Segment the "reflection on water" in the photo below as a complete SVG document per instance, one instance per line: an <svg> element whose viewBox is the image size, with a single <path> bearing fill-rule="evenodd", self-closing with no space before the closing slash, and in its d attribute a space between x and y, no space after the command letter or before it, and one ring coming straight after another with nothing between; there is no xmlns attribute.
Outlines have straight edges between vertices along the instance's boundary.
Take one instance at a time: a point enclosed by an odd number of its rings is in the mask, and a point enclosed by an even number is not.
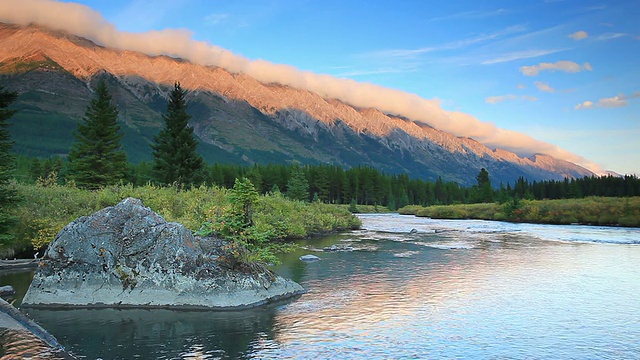
<svg viewBox="0 0 640 360"><path fill-rule="evenodd" d="M319 249L336 244L369 251L330 252L302 250L283 256L283 263L276 271L302 284L309 292L291 303L239 312L180 312L164 310L29 310L29 314L75 353L91 358L115 359L302 358L538 358L640 358L640 300L640 246L635 244L640 238L640 229L529 225L472 221L441 221L394 215L363 215L364 230L302 242L305 249ZM297 259L308 252L319 256L322 260L308 263Z"/></svg>
<svg viewBox="0 0 640 360"><path fill-rule="evenodd" d="M16 359L16 360L23 359L58 360L68 359L69 357L57 350L52 348L44 342L29 332L21 330L2 328L0 331L0 353L1 359L5 360Z"/></svg>
<svg viewBox="0 0 640 360"><path fill-rule="evenodd" d="M30 284L33 279L34 274L33 270L2 270L0 273L0 286L9 285L13 287L15 291L15 295L14 295L4 299L8 302L17 307L21 304L23 298L27 291Z"/></svg>
<svg viewBox="0 0 640 360"><path fill-rule="evenodd" d="M261 336L271 337L276 308L274 306L244 311L217 312L209 311L175 311L159 309L149 310L126 309L122 310L110 309L45 310L41 309L29 309L28 314L50 332L70 351L85 356L107 359L129 359L133 358L148 359L171 358L198 359L213 358L224 356L235 358L244 354L251 343Z"/></svg>

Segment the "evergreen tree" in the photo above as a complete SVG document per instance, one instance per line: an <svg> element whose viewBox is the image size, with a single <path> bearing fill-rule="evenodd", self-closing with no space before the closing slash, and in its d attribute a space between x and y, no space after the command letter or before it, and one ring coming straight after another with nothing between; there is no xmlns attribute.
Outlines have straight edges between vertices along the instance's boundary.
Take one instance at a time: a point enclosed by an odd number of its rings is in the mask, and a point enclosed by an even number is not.
<svg viewBox="0 0 640 360"><path fill-rule="evenodd" d="M303 170L297 162L293 167L292 172L287 184L287 197L293 200L308 201L309 197L309 186Z"/></svg>
<svg viewBox="0 0 640 360"><path fill-rule="evenodd" d="M488 172L485 168L481 168L481 169L476 177L477 182L477 186L476 201L483 203L489 203L493 201L493 190L489 176Z"/></svg>
<svg viewBox="0 0 640 360"><path fill-rule="evenodd" d="M8 210L17 200L16 191L9 186L9 182L12 177L14 166L14 158L10 152L12 145L8 128L9 125L8 120L16 111L7 107L17 98L17 94L6 90L0 86L0 244L5 244L12 240L13 236L9 234L9 230L14 223L14 219L8 214Z"/></svg>
<svg viewBox="0 0 640 360"><path fill-rule="evenodd" d="M252 166L254 167L248 169L245 175L247 179L249 179L253 184L256 190L260 193L262 193L262 186L263 182L262 175L257 165Z"/></svg>
<svg viewBox="0 0 640 360"><path fill-rule="evenodd" d="M79 123L74 134L76 140L73 144L68 156L69 166L68 177L76 182L77 186L93 189L116 183L124 179L127 163L126 155L121 146L120 141L123 136L117 123L118 110L111 102L111 98L105 82L101 80L96 89L96 96L91 101L86 110L83 122Z"/></svg>
<svg viewBox="0 0 640 360"><path fill-rule="evenodd" d="M352 213L357 213L359 212L357 208L357 204L355 199L352 199L349 205L348 210Z"/></svg>
<svg viewBox="0 0 640 360"><path fill-rule="evenodd" d="M193 128L187 125L191 117L186 111L187 104L185 99L186 93L176 81L170 95L166 115L162 115L166 125L154 138L155 143L151 145L154 159L153 166L154 179L163 184L194 184L202 181L204 164L202 157L196 151L198 143L193 132Z"/></svg>

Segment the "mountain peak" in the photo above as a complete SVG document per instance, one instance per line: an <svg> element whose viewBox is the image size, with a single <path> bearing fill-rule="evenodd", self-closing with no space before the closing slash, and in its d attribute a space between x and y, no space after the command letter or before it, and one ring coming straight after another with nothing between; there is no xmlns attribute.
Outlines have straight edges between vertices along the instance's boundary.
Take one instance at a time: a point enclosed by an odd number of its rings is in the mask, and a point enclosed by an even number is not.
<svg viewBox="0 0 640 360"><path fill-rule="evenodd" d="M149 119L163 109L158 104L164 91L176 81L191 92L190 103L195 110L193 125L202 142L212 146L209 150L215 153L227 153L252 162L272 158L281 161L298 158L311 162L331 162L345 166L368 164L390 172L408 172L417 177L434 179L438 177L469 184L482 166L494 176L507 182L522 176L532 179L548 179L592 174L588 170L562 160L540 155L524 158L503 149L493 150L470 138L461 138L405 117L390 115L374 108L358 109L338 99L327 99L313 92L271 83L265 84L245 74L233 74L219 67L203 66L166 56L149 56L138 52L115 50L99 46L88 40L59 32L46 31L38 28L0 24L0 71L10 83L19 81L21 77L36 76L17 71L13 64L41 64L31 69L41 75L47 71L46 63L80 81L68 80L68 93L82 93L75 86L85 86L88 81L105 71L113 77L123 121L148 139L158 126ZM48 111L69 114L69 109L56 109L54 105L33 103L29 106L48 107ZM271 132L272 139L260 137L261 131ZM37 88L29 90L22 88L22 92L38 92ZM245 138L233 133L241 129ZM146 134L138 127L149 127Z"/></svg>

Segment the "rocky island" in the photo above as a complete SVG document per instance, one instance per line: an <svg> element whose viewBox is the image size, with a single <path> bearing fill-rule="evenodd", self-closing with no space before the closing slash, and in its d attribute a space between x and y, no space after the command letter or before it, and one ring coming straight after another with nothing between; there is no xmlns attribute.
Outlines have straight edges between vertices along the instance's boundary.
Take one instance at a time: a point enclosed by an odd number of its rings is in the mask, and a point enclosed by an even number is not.
<svg viewBox="0 0 640 360"><path fill-rule="evenodd" d="M96 307L143 308L224 309L237 309L257 306L270 302L302 294L304 290L299 284L279 276L262 265L242 263L242 250L221 239L195 236L181 224L168 222L164 218L143 205L139 199L127 198L114 206L103 209L89 216L82 217L72 222L59 232L49 246L37 269L32 283L22 303L22 307Z"/></svg>

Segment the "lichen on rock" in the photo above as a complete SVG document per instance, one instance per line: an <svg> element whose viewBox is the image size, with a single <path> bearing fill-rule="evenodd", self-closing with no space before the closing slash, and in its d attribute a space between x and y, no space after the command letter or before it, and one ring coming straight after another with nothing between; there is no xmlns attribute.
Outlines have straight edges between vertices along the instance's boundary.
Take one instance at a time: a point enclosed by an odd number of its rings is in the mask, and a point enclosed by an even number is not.
<svg viewBox="0 0 640 360"><path fill-rule="evenodd" d="M58 233L47 249L23 302L23 306L40 307L139 307L216 308L220 309L249 307L300 294L305 291L299 284L276 275L264 266L240 264L228 260L236 255L229 253L229 248L237 249L225 241L207 237L195 237L181 224L169 222L134 198L127 198L116 205L75 220Z"/></svg>

